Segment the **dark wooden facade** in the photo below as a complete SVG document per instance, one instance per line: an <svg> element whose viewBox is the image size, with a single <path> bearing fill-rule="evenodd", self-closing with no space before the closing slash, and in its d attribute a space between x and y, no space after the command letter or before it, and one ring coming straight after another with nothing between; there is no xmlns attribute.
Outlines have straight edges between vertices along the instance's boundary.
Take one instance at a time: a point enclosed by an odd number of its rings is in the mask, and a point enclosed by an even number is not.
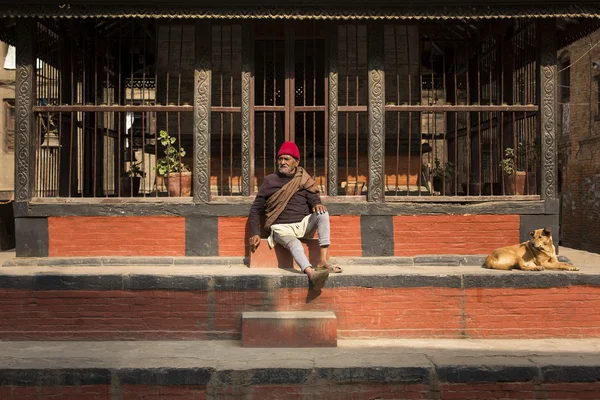
<svg viewBox="0 0 600 400"><path fill-rule="evenodd" d="M530 2L527 7L479 2L473 7L407 6L370 8L332 6L327 9L273 7L269 14L250 5L217 10L193 5L168 10L152 5L141 8L74 3L68 8L44 4L35 10L29 6L9 10L17 25L5 27L4 36L17 46L16 210L25 236L32 234L27 221L64 216L175 214L211 217L245 216L255 188L269 170L274 151L283 140L296 140L305 156L304 164L320 181L334 213L382 216L448 214L511 214L523 216L521 233L539 222L557 228L556 149L557 48L562 37L557 28L557 18L580 19L594 15L598 7ZM122 196L119 177L139 149L149 175L158 158L161 125L187 147L193 182L192 199L160 197L154 179L141 196ZM507 147L526 149L515 160L530 172L525 193L515 196L506 189L500 166ZM50 136L42 121L58 120L58 148L51 173L48 165ZM430 187L435 161L440 161L444 188L435 191ZM39 80L39 59L55 79ZM141 115L141 144L134 135L136 116ZM161 47L160 28L168 32L168 47ZM176 51L171 36L176 33L180 38ZM63 40L78 31L82 38ZM152 92L145 91L146 82L152 80ZM153 209L148 203L163 203ZM133 121L126 126L129 112Z"/></svg>

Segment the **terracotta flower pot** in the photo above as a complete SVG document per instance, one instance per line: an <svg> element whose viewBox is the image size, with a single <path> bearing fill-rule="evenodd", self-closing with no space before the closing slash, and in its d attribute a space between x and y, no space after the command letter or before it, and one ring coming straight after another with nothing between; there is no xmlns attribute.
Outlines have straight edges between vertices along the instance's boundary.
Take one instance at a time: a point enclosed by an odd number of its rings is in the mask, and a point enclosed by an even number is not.
<svg viewBox="0 0 600 400"><path fill-rule="evenodd" d="M172 173L167 176L162 176L167 183L168 191L170 197L186 197L191 195L192 172L183 172L181 173Z"/></svg>
<svg viewBox="0 0 600 400"><path fill-rule="evenodd" d="M525 193L526 171L516 171L516 173L511 175L504 174L504 178L505 186L504 188L506 195L524 195Z"/></svg>

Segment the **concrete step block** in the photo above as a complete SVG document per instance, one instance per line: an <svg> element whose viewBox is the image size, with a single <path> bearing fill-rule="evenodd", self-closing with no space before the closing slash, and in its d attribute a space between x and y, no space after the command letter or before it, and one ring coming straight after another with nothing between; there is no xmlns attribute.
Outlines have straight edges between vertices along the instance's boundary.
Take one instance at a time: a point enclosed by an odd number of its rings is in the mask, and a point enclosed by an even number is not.
<svg viewBox="0 0 600 400"><path fill-rule="evenodd" d="M337 318L333 312L299 311L280 311L278 312L243 312L242 317L242 347L248 347L337 347Z"/></svg>
<svg viewBox="0 0 600 400"><path fill-rule="evenodd" d="M278 244L271 250L266 239L262 239L261 243L254 253L250 252L250 260L249 264L250 268L292 268L299 269L299 267L294 261L289 251L279 244ZM319 246L318 239L302 239L304 250L312 265L317 265L319 260L320 247Z"/></svg>

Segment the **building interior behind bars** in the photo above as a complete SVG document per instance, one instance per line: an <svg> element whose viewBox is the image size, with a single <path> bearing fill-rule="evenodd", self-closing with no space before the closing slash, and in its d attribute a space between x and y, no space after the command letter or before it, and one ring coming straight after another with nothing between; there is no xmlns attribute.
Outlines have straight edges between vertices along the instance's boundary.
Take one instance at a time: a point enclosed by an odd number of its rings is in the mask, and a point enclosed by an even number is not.
<svg viewBox="0 0 600 400"><path fill-rule="evenodd" d="M176 158L193 171L194 81L201 21L149 19L97 19L77 20L39 19L37 37L35 180L34 197L172 197L156 165L166 154L160 135L163 130L175 140ZM409 196L483 196L538 195L540 142L537 126L539 98L535 23L525 19L497 21L459 21L434 23L386 23L384 27L385 117L385 155L384 188L387 200ZM235 21L213 21L210 26L211 115L210 142L210 179L212 196L241 196L242 152L241 120L243 54L246 50L251 64L251 159L255 193L265 175L274 172L276 151L284 140L294 140L302 153L301 163L316 179L326 195L330 142L329 110L332 69L337 72L337 195L364 197L367 191L369 130L369 46L367 24L312 21L257 21L244 26Z"/></svg>

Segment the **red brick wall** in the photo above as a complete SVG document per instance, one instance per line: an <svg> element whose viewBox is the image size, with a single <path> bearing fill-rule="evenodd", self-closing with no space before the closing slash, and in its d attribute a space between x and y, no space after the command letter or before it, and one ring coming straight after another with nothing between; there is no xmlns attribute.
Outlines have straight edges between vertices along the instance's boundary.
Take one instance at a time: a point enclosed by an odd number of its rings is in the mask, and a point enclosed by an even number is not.
<svg viewBox="0 0 600 400"><path fill-rule="evenodd" d="M425 216L393 216L394 234L394 255L399 256L410 256L430 254L459 254L463 255L476 254L487 254L497 248L519 243L520 215L458 215L436 216L423 215Z"/></svg>
<svg viewBox="0 0 600 400"><path fill-rule="evenodd" d="M567 383L563 382L535 384L527 382L469 383L441 383L437 389L423 384L383 384L371 383L349 384L329 384L324 382L316 385L214 385L208 389L217 398L276 399L298 400L306 398L323 400L336 399L433 399L452 400L475 399L597 399L600 388L598 382L582 383ZM167 386L151 385L119 385L112 388L108 385L88 385L84 386L0 386L0 397L4 400L34 400L49 398L53 400L106 400L111 398L112 392L118 391L121 400L157 400L165 398L179 400L202 400L207 398L207 390L206 386L188 385Z"/></svg>
<svg viewBox="0 0 600 400"><path fill-rule="evenodd" d="M452 338L538 338L561 337L600 337L600 287L572 286L562 288L534 289L500 288L496 289L410 288L327 288L317 298L305 288L281 289L270 291L175 291L161 290L139 291L103 291L81 290L31 291L11 289L0 290L0 340L51 340L84 339L96 340L159 339L180 340L239 337L242 311L333 310L338 318L338 338L425 338L429 337Z"/></svg>
<svg viewBox="0 0 600 400"><path fill-rule="evenodd" d="M166 398L176 400L199 400L206 399L206 386L190 385L165 386L153 385L119 385L111 389L111 385L85 385L83 386L5 386L0 387L0 398L4 400L36 400L41 399L64 400L107 400L115 397L110 392L115 391L120 394L119 399L124 400L156 400Z"/></svg>
<svg viewBox="0 0 600 400"><path fill-rule="evenodd" d="M330 216L331 230L331 237L332 243L330 249L332 256L362 256L362 250L360 224L360 216L341 215L343 216ZM248 255L247 240L249 233L246 225L247 217L219 217L218 222L219 250L219 256L243 256Z"/></svg>
<svg viewBox="0 0 600 400"><path fill-rule="evenodd" d="M358 257L362 256L362 248L361 233L360 216L342 215L338 216L330 216L331 232L331 241L330 252L331 256L339 256Z"/></svg>
<svg viewBox="0 0 600 400"><path fill-rule="evenodd" d="M115 216L113 217L48 217L48 248L49 256L61 257L78 256L184 256L186 247L185 236L185 217L157 216Z"/></svg>
<svg viewBox="0 0 600 400"><path fill-rule="evenodd" d="M247 217L218 217L218 228L219 256L243 256L248 255L247 239L249 235L249 231L247 227Z"/></svg>

